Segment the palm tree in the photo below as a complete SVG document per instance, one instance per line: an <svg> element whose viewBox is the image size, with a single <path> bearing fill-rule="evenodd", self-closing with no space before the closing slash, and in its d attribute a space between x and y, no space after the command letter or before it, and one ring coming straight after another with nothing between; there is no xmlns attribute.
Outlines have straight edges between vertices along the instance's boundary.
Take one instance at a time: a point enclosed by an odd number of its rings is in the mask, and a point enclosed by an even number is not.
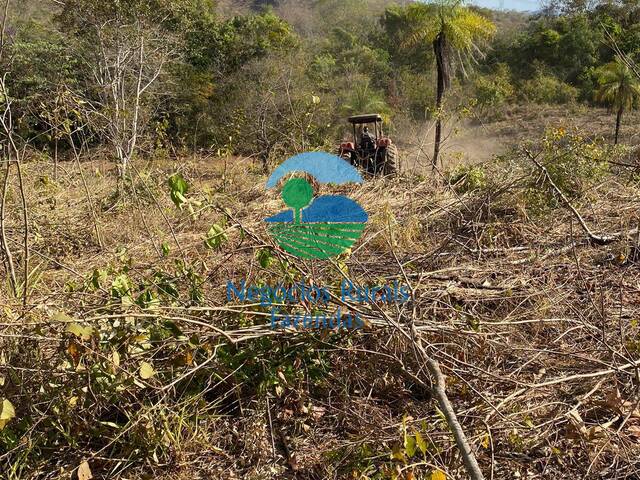
<svg viewBox="0 0 640 480"><path fill-rule="evenodd" d="M617 110L614 144L618 143L620 125L624 109L628 110L632 108L636 99L640 98L640 83L634 72L617 56L615 60L599 68L597 72L597 76L599 87L596 92L595 96L596 100L606 103Z"/></svg>
<svg viewBox="0 0 640 480"><path fill-rule="evenodd" d="M443 100L445 94L450 85L451 77L455 67L461 68L462 73L466 75L465 64L484 56L482 49L495 32L495 26L491 21L462 5L462 0L438 0L432 3L413 3L407 7L407 18L412 28L406 43L411 46L423 42L428 42L432 44L437 67L436 114L436 126L433 158L432 163L435 170L438 160L442 131L441 113Z"/></svg>
<svg viewBox="0 0 640 480"><path fill-rule="evenodd" d="M355 82L343 106L343 110L349 115L371 113L386 113L389 109L381 94L370 87L370 79L362 79Z"/></svg>

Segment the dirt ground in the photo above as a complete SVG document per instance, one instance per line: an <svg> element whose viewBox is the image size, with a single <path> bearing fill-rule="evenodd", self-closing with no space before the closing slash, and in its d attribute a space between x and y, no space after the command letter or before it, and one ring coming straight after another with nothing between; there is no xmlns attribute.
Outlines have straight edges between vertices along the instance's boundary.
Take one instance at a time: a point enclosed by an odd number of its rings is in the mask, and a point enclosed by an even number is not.
<svg viewBox="0 0 640 480"><path fill-rule="evenodd" d="M511 147L527 139L540 138L546 129L554 127L563 127L568 130L576 129L581 134L589 138L613 142L615 122L615 115L603 108L593 108L578 104L573 105L535 106L513 106L501 113L499 118L493 121L481 121L476 118L451 121L446 123L442 153L443 170L450 170L459 164L471 164L487 162L497 155L503 154ZM399 135L404 167L410 171L422 171L429 168L433 147L434 125L432 121L420 126L403 128ZM640 112L632 111L624 114L620 134L620 144L635 145L640 144Z"/></svg>

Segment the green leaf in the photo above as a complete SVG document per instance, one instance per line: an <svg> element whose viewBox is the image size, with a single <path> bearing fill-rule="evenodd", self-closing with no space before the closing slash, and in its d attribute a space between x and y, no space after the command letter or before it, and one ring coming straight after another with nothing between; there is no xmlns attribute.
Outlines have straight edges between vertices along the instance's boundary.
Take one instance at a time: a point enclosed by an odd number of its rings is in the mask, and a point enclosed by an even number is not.
<svg viewBox="0 0 640 480"><path fill-rule="evenodd" d="M189 189L189 185L180 173L176 173L169 177L168 182L170 190L170 195L173 202L177 208L181 208L183 204L187 202L185 195Z"/></svg>
<svg viewBox="0 0 640 480"><path fill-rule="evenodd" d="M0 412L0 431L4 428L8 422L12 420L15 416L15 410L13 404L8 400L4 398Z"/></svg>
<svg viewBox="0 0 640 480"><path fill-rule="evenodd" d="M392 448L391 459L392 460L396 460L400 461L404 463L406 460L405 455L403 450L399 444L394 444Z"/></svg>
<svg viewBox="0 0 640 480"><path fill-rule="evenodd" d="M153 367L150 363L142 361L140 365L139 372L140 377L145 380L153 377L156 373Z"/></svg>
<svg viewBox="0 0 640 480"><path fill-rule="evenodd" d="M174 321L169 321L169 320L164 322L164 327L171 332L172 335L176 338L184 337L184 334Z"/></svg>
<svg viewBox="0 0 640 480"><path fill-rule="evenodd" d="M272 254L270 249L266 248L258 251L256 256L262 268L268 268L271 264L272 263L274 258Z"/></svg>
<svg viewBox="0 0 640 480"><path fill-rule="evenodd" d="M205 239L205 245L210 249L215 249L220 247L228 238L223 228L217 224L214 224L209 230Z"/></svg>
<svg viewBox="0 0 640 480"><path fill-rule="evenodd" d="M111 288L111 295L116 298L122 298L128 295L131 289L130 283L127 274L120 274L113 280Z"/></svg>
<svg viewBox="0 0 640 480"><path fill-rule="evenodd" d="M66 327L65 331L72 334L76 336L82 340L86 341L90 340L94 332L93 328L89 326L84 327L76 323L71 323Z"/></svg>
<svg viewBox="0 0 640 480"><path fill-rule="evenodd" d="M107 272L101 269L95 269L93 272L92 276L91 285L94 289L98 289L101 288L101 284L107 277Z"/></svg>
<svg viewBox="0 0 640 480"><path fill-rule="evenodd" d="M169 177L168 182L171 190L183 194L187 192L189 187L186 181L181 173L176 173Z"/></svg>
<svg viewBox="0 0 640 480"><path fill-rule="evenodd" d="M405 438L404 445L405 450L408 457L410 458L414 456L416 452L416 439L415 437L411 435L407 435Z"/></svg>
<svg viewBox="0 0 640 480"><path fill-rule="evenodd" d="M415 438L416 444L418 448L422 453L424 455L425 455L428 447L426 442L419 431L415 433Z"/></svg>
<svg viewBox="0 0 640 480"><path fill-rule="evenodd" d="M157 309L160 305L160 301L152 291L146 288L136 299L136 304L145 309L152 309L150 310Z"/></svg>
<svg viewBox="0 0 640 480"><path fill-rule="evenodd" d="M170 247L168 243L166 242L164 242L161 247L163 256L166 257L169 255L170 251Z"/></svg>

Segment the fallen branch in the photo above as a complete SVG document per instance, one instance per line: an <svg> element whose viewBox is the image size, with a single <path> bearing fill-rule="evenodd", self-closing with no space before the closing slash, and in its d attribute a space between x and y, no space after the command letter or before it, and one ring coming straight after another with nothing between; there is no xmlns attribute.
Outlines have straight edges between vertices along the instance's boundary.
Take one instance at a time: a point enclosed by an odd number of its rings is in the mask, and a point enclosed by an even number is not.
<svg viewBox="0 0 640 480"><path fill-rule="evenodd" d="M536 157L528 149L524 149L525 153L543 174L546 180L560 199L571 212L578 221L580 225L585 232L591 242L600 245L605 245L614 241L619 235L600 236L593 233L580 214L567 198L561 190L555 183L549 174L545 166L538 161Z"/></svg>

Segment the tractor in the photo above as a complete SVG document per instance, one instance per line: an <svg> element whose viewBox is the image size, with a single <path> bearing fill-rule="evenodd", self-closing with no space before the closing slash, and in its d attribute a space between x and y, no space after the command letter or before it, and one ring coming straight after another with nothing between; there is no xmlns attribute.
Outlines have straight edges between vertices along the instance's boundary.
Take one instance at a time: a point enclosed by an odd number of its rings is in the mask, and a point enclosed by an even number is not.
<svg viewBox="0 0 640 480"><path fill-rule="evenodd" d="M393 175L397 173L397 165L398 153L397 148L388 137L383 136L382 127L382 117L378 114L350 116L347 121L353 126L353 142L341 142L337 155L349 161L353 165L361 168L371 175ZM369 125L373 125L374 133L369 132Z"/></svg>

